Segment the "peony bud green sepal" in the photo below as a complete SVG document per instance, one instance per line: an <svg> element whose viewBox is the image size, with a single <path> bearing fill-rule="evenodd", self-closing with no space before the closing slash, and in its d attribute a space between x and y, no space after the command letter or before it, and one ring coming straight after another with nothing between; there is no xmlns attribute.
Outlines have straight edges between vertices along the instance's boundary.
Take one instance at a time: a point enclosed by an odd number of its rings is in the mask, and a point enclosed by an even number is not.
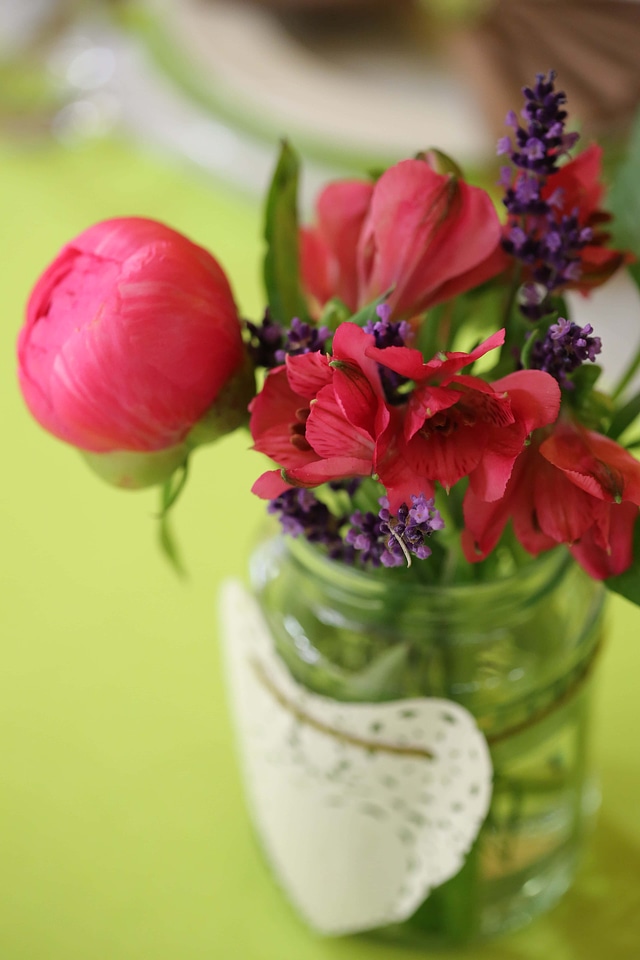
<svg viewBox="0 0 640 960"><path fill-rule="evenodd" d="M132 490L163 484L170 480L176 471L184 466L191 451L197 446L214 441L248 423L248 404L255 394L255 377L253 367L248 360L220 392L209 409L191 429L182 443L158 451L112 451L100 453L83 450L79 451L94 472L107 482L119 488Z"/></svg>
<svg viewBox="0 0 640 960"><path fill-rule="evenodd" d="M82 450L81 454L92 470L108 483L120 488L134 490L164 483L185 463L189 453L189 447L184 443L156 451L114 451L99 453Z"/></svg>
<svg viewBox="0 0 640 960"><path fill-rule="evenodd" d="M249 420L248 406L256 394L255 373L253 365L247 355L244 363L221 390L208 410L191 428L185 439L185 443L189 450L206 443L213 442L243 426L247 428Z"/></svg>

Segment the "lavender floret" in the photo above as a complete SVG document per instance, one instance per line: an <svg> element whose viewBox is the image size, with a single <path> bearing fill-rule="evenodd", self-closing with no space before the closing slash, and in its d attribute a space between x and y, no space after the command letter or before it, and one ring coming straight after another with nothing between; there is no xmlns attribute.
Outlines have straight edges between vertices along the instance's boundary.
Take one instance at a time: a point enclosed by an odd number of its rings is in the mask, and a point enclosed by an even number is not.
<svg viewBox="0 0 640 960"><path fill-rule="evenodd" d="M550 71L548 77L540 73L533 88L524 88L525 103L522 114L525 124L521 125L513 110L508 113L506 123L513 128L513 137L502 137L498 144L498 155L508 155L517 172L514 180L509 168L502 167L499 183L506 188L503 202L510 216L511 227L501 242L506 252L530 268L533 282L545 288L545 296L536 303L528 302L526 296L520 307L524 316L536 322L549 310L545 302L552 292L580 279L581 271L581 250L592 241L592 231L580 225L577 210L561 215L562 190L557 190L545 199L543 193L549 176L558 170L558 161L577 142L578 134L566 134L564 128L567 114L563 107L566 102L565 94L554 89L555 71Z"/></svg>
<svg viewBox="0 0 640 960"><path fill-rule="evenodd" d="M385 551L385 545L380 517L371 511L364 513L358 510L353 513L349 518L351 525L345 535L345 542L355 550L361 563L379 567L382 562L382 556Z"/></svg>
<svg viewBox="0 0 640 960"><path fill-rule="evenodd" d="M409 323L403 320L395 322L390 320L391 309L387 304L383 303L376 308L376 313L379 319L375 321L369 320L363 329L365 333L372 334L375 339L375 346L382 349L394 346L406 346L413 336L413 332ZM399 392L401 387L408 382L406 378L379 363L378 368L385 396L388 402L393 405L404 402L406 398Z"/></svg>
<svg viewBox="0 0 640 960"><path fill-rule="evenodd" d="M250 334L249 347L250 355L255 365L270 369L284 363L286 355L296 355L325 350L326 342L331 337L331 331L325 326L318 328L293 317L290 328L286 328L272 320L268 308L261 323L255 324L246 320L246 326Z"/></svg>
<svg viewBox="0 0 640 960"><path fill-rule="evenodd" d="M376 313L379 319L377 321L369 320L363 330L369 334L373 334L375 339L375 346L379 348L386 348L392 346L405 346L412 336L411 326L406 320L395 322L390 320L391 310L388 304L384 303L377 306Z"/></svg>
<svg viewBox="0 0 640 960"><path fill-rule="evenodd" d="M343 555L343 542L339 532L345 518L338 518L331 513L325 504L320 501L311 490L303 488L293 488L284 492L276 498L269 501L267 508L268 513L277 515L284 533L293 537L303 536L311 542L322 544L328 549L329 555L337 559L346 559Z"/></svg>
<svg viewBox="0 0 640 960"><path fill-rule="evenodd" d="M285 338L285 330L279 323L272 321L268 307L260 324L256 324L250 321L244 321L250 336L248 348L250 356L255 366L262 367L269 369L278 365L280 361L276 360L276 352L281 349Z"/></svg>
<svg viewBox="0 0 640 960"><path fill-rule="evenodd" d="M525 103L521 113L525 126L521 125L514 110L508 112L505 123L513 129L513 140L508 136L501 138L498 144L498 155L509 155L513 164L523 170L532 172L544 179L557 170L559 158L573 146L577 139L577 133L565 134L564 129L567 113L564 107L567 98L564 92L555 90L554 83L557 74L552 69L548 76L537 74L535 86L523 88Z"/></svg>
<svg viewBox="0 0 640 960"><path fill-rule="evenodd" d="M542 370L552 375L564 389L573 389L573 385L568 378L569 374L586 361L595 362L596 357L601 351L601 341L599 337L591 336L593 329L590 323L581 328L575 323L560 317L557 322L549 327L544 340L536 342L531 349L530 366L534 369Z"/></svg>
<svg viewBox="0 0 640 960"><path fill-rule="evenodd" d="M403 502L395 516L390 513L388 499L384 497L379 500L381 508L378 513L357 511L349 516L335 516L311 490L303 488L292 488L270 501L267 508L269 513L277 515L284 533L293 537L303 536L311 542L323 545L331 558L350 564L392 567L410 564L412 555L423 560L432 554L426 541L432 533L445 527L442 518L435 508L433 498L427 499L424 495L412 496L412 507ZM341 533L348 521L349 525L343 537Z"/></svg>
<svg viewBox="0 0 640 960"><path fill-rule="evenodd" d="M320 352L325 350L326 341L331 337L331 331L326 327L316 328L296 317L292 321L290 329L284 332L284 342L281 348L276 351L275 356L277 363L283 363L287 355L295 356L313 352Z"/></svg>
<svg viewBox="0 0 640 960"><path fill-rule="evenodd" d="M350 518L351 526L345 537L346 543L351 544L358 553L361 561L376 567L382 566L391 567L409 564L412 555L420 559L425 559L432 554L426 541L433 531L441 529L445 526L441 516L435 508L433 498L428 499L421 495L412 497L412 507L403 502L395 516L390 513L388 500L385 496L379 500L381 508L377 515L370 511L365 514L357 510Z"/></svg>

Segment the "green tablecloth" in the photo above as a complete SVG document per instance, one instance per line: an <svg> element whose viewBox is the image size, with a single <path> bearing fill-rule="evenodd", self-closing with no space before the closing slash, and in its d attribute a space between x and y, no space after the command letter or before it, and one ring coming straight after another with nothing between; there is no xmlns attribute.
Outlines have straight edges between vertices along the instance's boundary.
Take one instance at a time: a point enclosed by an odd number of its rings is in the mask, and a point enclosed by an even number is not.
<svg viewBox="0 0 640 960"><path fill-rule="evenodd" d="M358 939L322 940L310 933L290 910L273 883L252 838L245 813L224 696L216 638L215 595L223 575L240 574L263 508L248 492L258 466L243 437L234 437L197 454L188 491L174 513L191 578L178 582L159 555L154 540L155 495L115 492L90 474L75 452L41 432L25 411L15 383L14 342L30 284L64 241L98 218L135 213L165 220L215 252L230 273L242 309L256 312L259 306L260 213L252 203L163 161L115 144L100 144L69 154L51 147L0 153L2 344L0 352L3 445L0 610L2 630L1 750L0 957L4 960L380 960L409 960L419 954ZM548 916L518 934L459 956L496 960L569 960L587 958L633 960L640 955L640 696L640 613L621 600L611 606L611 638L600 667L594 737L605 797L599 825L574 891Z"/></svg>

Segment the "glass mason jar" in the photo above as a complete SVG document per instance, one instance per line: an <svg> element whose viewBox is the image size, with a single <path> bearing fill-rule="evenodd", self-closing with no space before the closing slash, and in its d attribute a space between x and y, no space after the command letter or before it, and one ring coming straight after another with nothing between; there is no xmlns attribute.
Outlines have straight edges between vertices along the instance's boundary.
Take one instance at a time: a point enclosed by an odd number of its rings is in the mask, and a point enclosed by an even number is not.
<svg viewBox="0 0 640 960"><path fill-rule="evenodd" d="M262 543L251 558L251 585L279 657L299 686L334 701L376 703L423 697L453 700L470 712L488 744L493 768L493 792L488 814L460 870L432 892L406 920L369 931L381 937L428 945L469 941L519 927L555 903L571 883L587 830L597 808L599 796L588 758L589 691L592 669L601 640L604 588L589 578L562 547L538 557L496 581L439 587L408 582L403 570L362 571L331 560L307 542L279 536Z"/></svg>

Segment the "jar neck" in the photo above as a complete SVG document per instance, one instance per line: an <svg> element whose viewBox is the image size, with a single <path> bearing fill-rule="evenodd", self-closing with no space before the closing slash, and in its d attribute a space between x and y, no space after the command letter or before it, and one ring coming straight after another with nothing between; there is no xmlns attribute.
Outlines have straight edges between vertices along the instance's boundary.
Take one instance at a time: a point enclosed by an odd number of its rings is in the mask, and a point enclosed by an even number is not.
<svg viewBox="0 0 640 960"><path fill-rule="evenodd" d="M371 610L395 608L402 612L404 627L414 618L418 627L424 627L425 620L468 623L476 616L480 619L490 616L506 623L514 616L521 614L523 608L543 603L546 595L570 587L567 581L577 573L582 574L566 549L559 547L527 562L510 574L499 579L461 584L424 584L402 576L403 570L362 570L328 558L319 548L302 538L283 537L279 548L292 568L292 573L302 579L307 578L313 582L315 591L323 593L333 604Z"/></svg>

